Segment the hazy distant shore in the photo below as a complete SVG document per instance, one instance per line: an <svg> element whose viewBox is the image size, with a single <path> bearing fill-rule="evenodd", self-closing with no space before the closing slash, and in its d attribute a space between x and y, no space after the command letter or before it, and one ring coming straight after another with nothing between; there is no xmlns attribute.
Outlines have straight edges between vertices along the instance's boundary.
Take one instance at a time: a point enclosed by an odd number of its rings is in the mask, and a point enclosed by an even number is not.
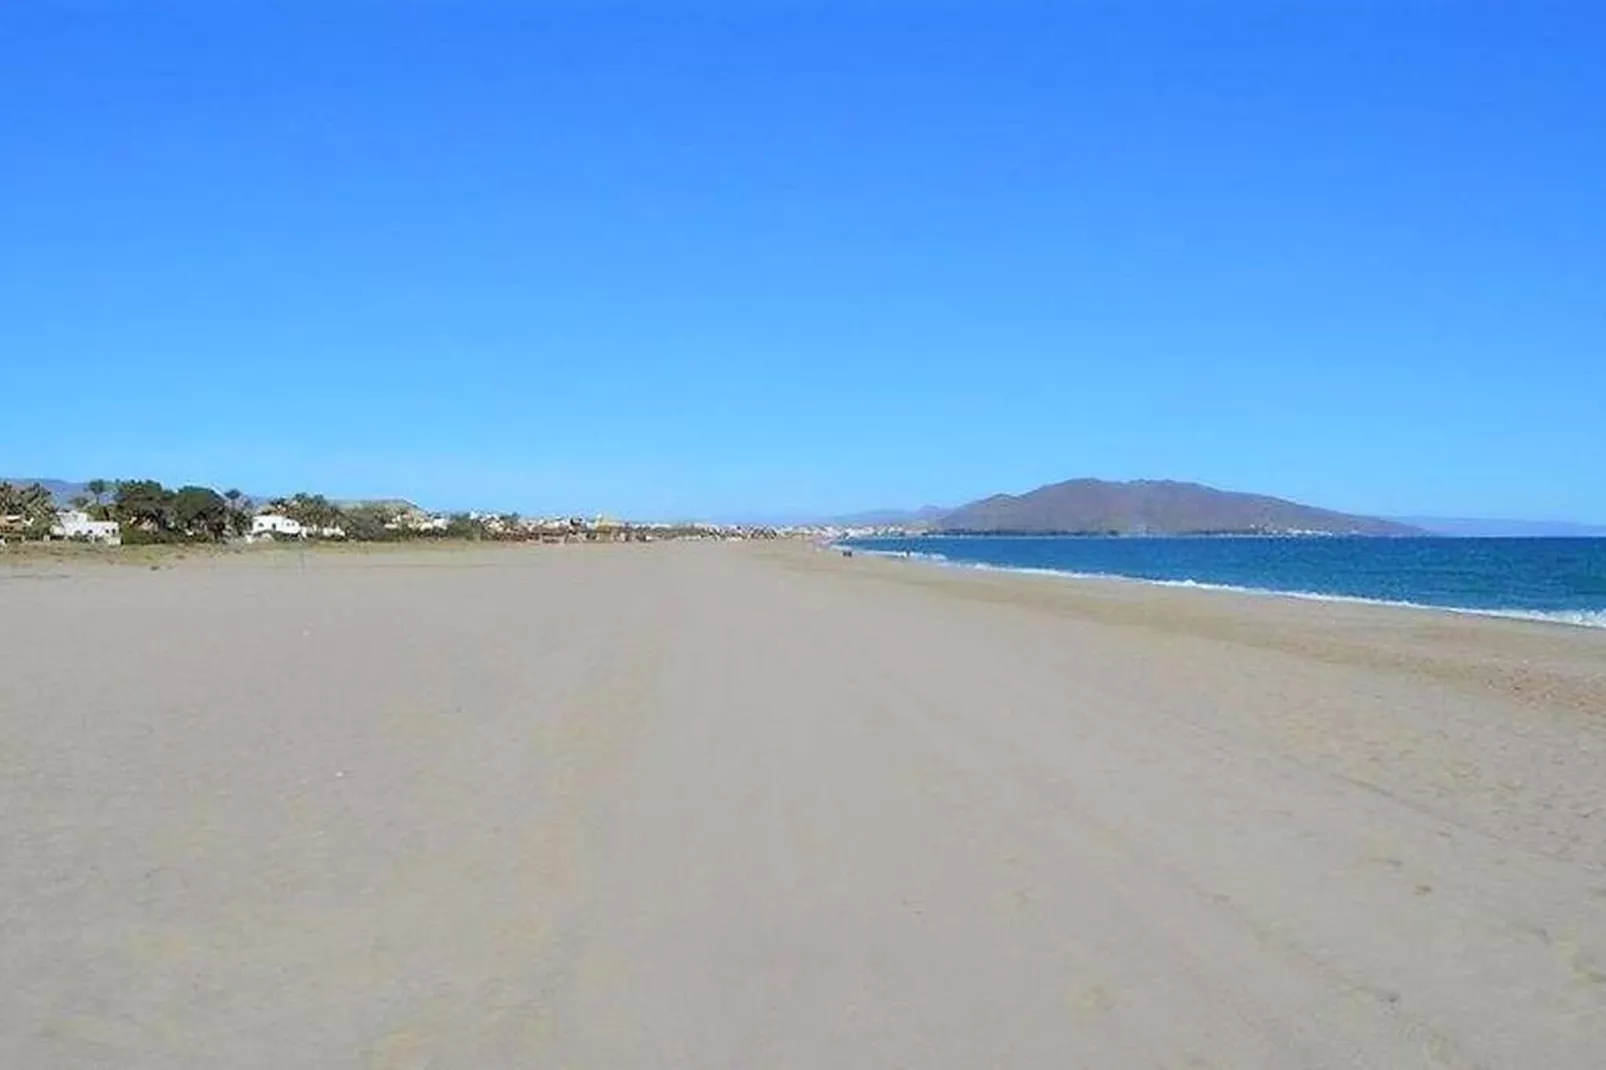
<svg viewBox="0 0 1606 1070"><path fill-rule="evenodd" d="M1375 606L909 565L786 542L658 544L172 555L156 570L0 556L4 828L0 1038L17 1065L375 1065L972 1067L1209 1065L1276 1068L1441 1065L1593 1069L1606 1034L1606 823L1606 633Z"/></svg>

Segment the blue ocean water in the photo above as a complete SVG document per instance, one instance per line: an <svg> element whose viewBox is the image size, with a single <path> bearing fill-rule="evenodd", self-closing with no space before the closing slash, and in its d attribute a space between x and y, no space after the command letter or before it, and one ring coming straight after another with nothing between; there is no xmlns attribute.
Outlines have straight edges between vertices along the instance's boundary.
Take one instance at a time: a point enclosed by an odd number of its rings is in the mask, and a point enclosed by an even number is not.
<svg viewBox="0 0 1606 1070"><path fill-rule="evenodd" d="M1035 572L1122 577L1156 582L1355 599L1547 619L1606 628L1606 538L1462 538L1228 537L1204 538L969 537L925 537L856 539L847 545L870 552L916 555L951 564Z"/></svg>

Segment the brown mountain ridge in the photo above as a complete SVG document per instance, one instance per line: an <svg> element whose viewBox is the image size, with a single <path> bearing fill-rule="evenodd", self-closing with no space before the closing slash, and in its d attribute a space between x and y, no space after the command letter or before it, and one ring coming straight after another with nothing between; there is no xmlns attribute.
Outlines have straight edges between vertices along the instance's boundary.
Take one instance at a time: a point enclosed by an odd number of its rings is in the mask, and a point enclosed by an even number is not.
<svg viewBox="0 0 1606 1070"><path fill-rule="evenodd" d="M1082 478L1044 486L1023 495L999 494L964 505L940 517L932 529L950 533L1025 534L1176 535L1199 534L1307 534L1397 536L1422 534L1422 530L1394 521L1327 510L1269 496L1226 491L1194 483L1159 480L1119 482Z"/></svg>

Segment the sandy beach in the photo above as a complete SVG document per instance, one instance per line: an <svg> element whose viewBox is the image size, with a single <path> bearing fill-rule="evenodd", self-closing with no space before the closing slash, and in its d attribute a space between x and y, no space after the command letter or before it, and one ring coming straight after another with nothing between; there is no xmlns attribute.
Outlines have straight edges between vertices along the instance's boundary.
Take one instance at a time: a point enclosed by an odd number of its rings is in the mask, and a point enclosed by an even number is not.
<svg viewBox="0 0 1606 1070"><path fill-rule="evenodd" d="M746 1068L1331 1067L1596 1068L1606 1064L1606 631L1359 605L968 572L777 545L666 544L193 556L140 566L0 556L0 1065L9 1067Z"/></svg>

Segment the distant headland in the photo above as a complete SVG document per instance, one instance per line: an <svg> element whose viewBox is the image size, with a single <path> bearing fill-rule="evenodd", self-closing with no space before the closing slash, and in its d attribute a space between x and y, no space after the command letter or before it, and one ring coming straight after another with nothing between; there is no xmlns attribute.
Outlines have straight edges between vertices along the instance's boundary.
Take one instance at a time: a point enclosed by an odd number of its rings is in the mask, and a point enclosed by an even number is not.
<svg viewBox="0 0 1606 1070"><path fill-rule="evenodd" d="M879 514L884 525L944 534L1079 535L1330 535L1405 536L1426 534L1423 528L1393 520L1344 513L1263 495L1227 491L1194 483L1160 480L1120 482L1081 478L1043 486L1022 495L996 494L950 510L925 509L896 521L890 513Z"/></svg>

